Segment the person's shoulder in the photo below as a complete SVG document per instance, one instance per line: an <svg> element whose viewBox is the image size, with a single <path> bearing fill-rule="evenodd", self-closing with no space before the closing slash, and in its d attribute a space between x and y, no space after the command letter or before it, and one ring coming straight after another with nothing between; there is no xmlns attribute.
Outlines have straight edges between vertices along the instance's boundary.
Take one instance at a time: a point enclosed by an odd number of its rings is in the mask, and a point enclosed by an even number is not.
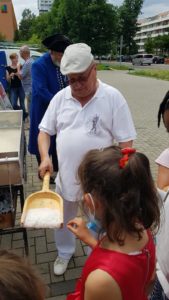
<svg viewBox="0 0 169 300"><path fill-rule="evenodd" d="M53 97L51 101L54 105L54 102L57 106L58 107L64 105L64 104L70 97L69 98L70 94L70 87L68 86L64 88L56 93Z"/></svg>
<svg viewBox="0 0 169 300"><path fill-rule="evenodd" d="M47 69L49 68L50 65L51 67L51 60L50 55L48 52L44 54L38 58L33 62L32 67L33 68L39 67Z"/></svg>
<svg viewBox="0 0 169 300"><path fill-rule="evenodd" d="M163 156L167 157L168 160L169 158L169 148L165 149L164 151L162 151L160 155Z"/></svg>
<svg viewBox="0 0 169 300"><path fill-rule="evenodd" d="M115 87L100 80L99 79L99 83L102 89L110 91L116 91L114 92L118 91L116 87L115 89Z"/></svg>
<svg viewBox="0 0 169 300"><path fill-rule="evenodd" d="M116 88L110 85L103 82L99 81L100 87L100 95L102 95L105 99L107 101L111 103L111 104L115 104L115 105L117 104L118 106L123 104L127 102L126 101L124 97L120 91Z"/></svg>
<svg viewBox="0 0 169 300"><path fill-rule="evenodd" d="M51 57L49 52L47 52L43 54L39 59L40 62L45 63L45 62L49 63L50 62L51 64Z"/></svg>
<svg viewBox="0 0 169 300"><path fill-rule="evenodd" d="M103 300L101 299L112 300L110 299L122 300L122 297L120 288L118 284L112 276L107 273L107 272L100 269L97 269L95 270L89 274L85 283L85 298L87 299L89 295L92 299L96 299Z"/></svg>
<svg viewBox="0 0 169 300"><path fill-rule="evenodd" d="M162 152L161 153L155 161L157 163L169 168L169 148L166 149Z"/></svg>
<svg viewBox="0 0 169 300"><path fill-rule="evenodd" d="M121 95L122 96L121 92L116 88L115 87L110 85L110 84L105 83L101 81L100 80L100 84L101 88L104 92L109 94L112 95L116 96L117 94L117 96Z"/></svg>

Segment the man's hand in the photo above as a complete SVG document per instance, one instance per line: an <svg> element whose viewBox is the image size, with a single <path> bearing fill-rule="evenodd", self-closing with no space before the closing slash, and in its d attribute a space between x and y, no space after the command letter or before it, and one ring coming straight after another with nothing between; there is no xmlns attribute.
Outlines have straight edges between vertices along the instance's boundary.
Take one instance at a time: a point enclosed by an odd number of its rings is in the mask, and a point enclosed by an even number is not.
<svg viewBox="0 0 169 300"><path fill-rule="evenodd" d="M86 222L81 218L78 217L71 220L67 223L67 228L73 233L81 240L91 247L94 248L96 246L97 242L97 241L93 236L90 231L86 226Z"/></svg>
<svg viewBox="0 0 169 300"><path fill-rule="evenodd" d="M39 167L39 174L41 178L43 178L46 172L49 171L51 175L53 172L53 166L51 160L49 156L48 156L44 159L43 159Z"/></svg>
<svg viewBox="0 0 169 300"><path fill-rule="evenodd" d="M38 137L38 141L39 151L41 159L41 163L39 167L39 174L42 179L47 171L49 171L51 175L53 172L53 166L48 153L49 152L50 142L50 135L45 132L41 132L40 130Z"/></svg>

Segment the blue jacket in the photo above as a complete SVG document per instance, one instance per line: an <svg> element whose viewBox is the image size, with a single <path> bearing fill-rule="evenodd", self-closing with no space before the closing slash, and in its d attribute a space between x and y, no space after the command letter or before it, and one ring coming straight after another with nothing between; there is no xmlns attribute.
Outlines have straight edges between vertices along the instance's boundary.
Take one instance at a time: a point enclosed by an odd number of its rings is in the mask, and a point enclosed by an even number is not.
<svg viewBox="0 0 169 300"><path fill-rule="evenodd" d="M44 55L39 58L33 63L32 68L32 94L30 114L30 127L29 142L28 149L31 154L38 154L38 148L37 139L39 131L38 127L44 115L51 100L56 93L66 86L66 81L65 76L61 75L59 67L55 66L52 61L49 53L45 53ZM51 152L53 145L55 148L55 136L51 140Z"/></svg>

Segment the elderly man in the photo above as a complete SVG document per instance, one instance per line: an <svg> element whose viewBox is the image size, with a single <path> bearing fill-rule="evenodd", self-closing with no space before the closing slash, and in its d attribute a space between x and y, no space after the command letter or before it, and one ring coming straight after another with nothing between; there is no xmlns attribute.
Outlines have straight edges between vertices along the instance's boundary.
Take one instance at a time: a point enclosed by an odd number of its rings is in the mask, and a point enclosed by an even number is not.
<svg viewBox="0 0 169 300"><path fill-rule="evenodd" d="M20 78L22 82L23 88L26 96L27 102L27 108L29 115L30 113L30 106L32 90L32 82L31 71L33 60L30 56L30 50L28 46L26 45L25 45L20 48L20 54L21 58L25 61L22 67L20 64L18 67L18 73L20 74Z"/></svg>
<svg viewBox="0 0 169 300"><path fill-rule="evenodd" d="M61 70L62 74L67 75L70 86L67 87L58 93L52 100L40 125L39 144L39 149L42 161L39 169L42 177L48 169L52 173L52 165L48 153L51 135L57 134L56 144L58 153L59 171L56 180L56 191L61 195L64 200L64 227L55 232L55 238L58 251L58 256L54 264L54 273L57 275L63 274L67 267L69 261L75 250L75 237L66 229L66 223L76 216L79 202L82 196L76 177L77 169L85 153L91 149L107 147L113 144L114 140L123 148L132 146L132 142L136 135L130 112L127 104L124 98L118 90L104 83L97 79L96 65L93 58L90 47L82 43L67 46L61 61Z"/></svg>
<svg viewBox="0 0 169 300"><path fill-rule="evenodd" d="M60 61L67 46L71 44L71 41L65 36L58 33L48 37L42 41L43 45L47 47L49 51L43 55L33 63L32 68L32 97L31 106L30 127L29 142L28 149L30 153L36 155L37 161L39 165L41 161L38 149L37 139L39 131L38 127L53 96L57 93L62 89L67 86L67 78L61 74L60 69ZM52 160L55 173L58 171L58 165L56 151L56 138L54 135L51 139L51 143L49 152L52 157ZM55 183L52 177L51 178L51 183Z"/></svg>

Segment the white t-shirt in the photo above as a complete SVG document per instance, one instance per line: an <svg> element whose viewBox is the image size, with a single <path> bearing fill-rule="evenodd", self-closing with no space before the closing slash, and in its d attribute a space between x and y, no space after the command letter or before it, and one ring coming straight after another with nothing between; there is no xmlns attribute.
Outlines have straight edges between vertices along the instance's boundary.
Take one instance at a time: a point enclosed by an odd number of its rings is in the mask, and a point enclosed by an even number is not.
<svg viewBox="0 0 169 300"><path fill-rule="evenodd" d="M161 285L162 285L165 294L169 299L169 196L168 196L161 211L160 223L161 223L159 231L156 238L157 242L156 252L157 254L157 275Z"/></svg>
<svg viewBox="0 0 169 300"><path fill-rule="evenodd" d="M162 195L161 197L164 202L164 207L161 208L161 210L160 223L161 223L159 231L157 235L157 275L161 285L162 285L165 294L169 299L169 196L167 196L167 198ZM160 165L169 168L169 147L162 152L156 160L155 162ZM159 194L161 195L161 190ZM167 194L166 191L165 194Z"/></svg>
<svg viewBox="0 0 169 300"><path fill-rule="evenodd" d="M169 168L169 148L168 148L164 150L155 161L156 163L167 168Z"/></svg>
<svg viewBox="0 0 169 300"><path fill-rule="evenodd" d="M77 178L77 169L83 157L89 150L107 147L112 145L115 139L118 142L124 142L132 140L136 138L136 134L131 115L125 99L118 90L110 86L99 81L99 86L95 94L89 102L82 107L79 101L72 97L71 90L69 86L62 90L53 97L43 118L39 126L39 129L51 135L57 134L56 142L59 167L59 172L56 179L56 188L60 189L63 198L69 201L75 201L81 199L80 189Z"/></svg>

